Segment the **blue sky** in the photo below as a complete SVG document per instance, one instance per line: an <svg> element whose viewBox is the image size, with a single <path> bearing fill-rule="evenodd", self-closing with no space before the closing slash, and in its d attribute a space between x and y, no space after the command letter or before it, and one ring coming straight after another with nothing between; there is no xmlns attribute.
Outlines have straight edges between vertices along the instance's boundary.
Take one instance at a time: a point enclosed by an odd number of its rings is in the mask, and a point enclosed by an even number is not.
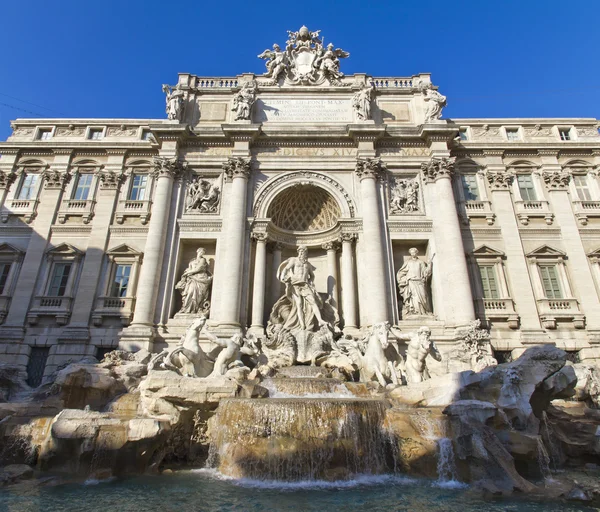
<svg viewBox="0 0 600 512"><path fill-rule="evenodd" d="M376 76L409 76L421 72L431 72L433 81L449 101L444 117L600 117L600 66L598 28L600 17L600 0L399 1L329 1L258 2L234 0L142 1L36 0L4 1L0 10L0 141L10 134L9 121L19 117L94 117L164 118L162 83L176 83L178 71L208 76L232 76L244 72L262 73L265 65L255 56L274 43L284 44L287 29L296 30L304 23L312 30L321 29L325 40L352 53L341 65L344 73L364 72Z"/></svg>

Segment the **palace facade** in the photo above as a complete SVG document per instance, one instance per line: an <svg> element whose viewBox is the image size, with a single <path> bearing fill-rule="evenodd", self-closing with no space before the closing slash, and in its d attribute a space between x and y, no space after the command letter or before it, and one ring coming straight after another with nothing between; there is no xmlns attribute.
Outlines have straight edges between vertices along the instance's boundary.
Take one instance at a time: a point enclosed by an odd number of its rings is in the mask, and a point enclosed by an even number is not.
<svg viewBox="0 0 600 512"><path fill-rule="evenodd" d="M600 139L597 119L441 119L446 100L431 83L429 73L408 77L344 76L340 69L347 52L320 44L319 35L304 29L290 35L285 51L276 46L260 55L268 61L265 75L245 74L229 78L180 74L176 87L165 86L168 119L16 119L11 136L0 147L0 362L22 365L34 385L68 361L102 355L113 348L158 350L177 343L194 316L207 313L211 332L221 337L244 329L264 338L272 307L285 290L277 275L282 263L304 245L314 269L316 292L337 310L341 330L356 335L363 328L385 320L408 332L426 324L441 352L457 344L457 330L478 319L491 331L491 343L498 360L517 355L530 344L553 343L581 360L600 360ZM414 247L423 266L424 311L411 310L406 292L412 283L396 279ZM182 275L195 265L199 247L204 249L204 269ZM192 273L199 282L187 285Z"/></svg>

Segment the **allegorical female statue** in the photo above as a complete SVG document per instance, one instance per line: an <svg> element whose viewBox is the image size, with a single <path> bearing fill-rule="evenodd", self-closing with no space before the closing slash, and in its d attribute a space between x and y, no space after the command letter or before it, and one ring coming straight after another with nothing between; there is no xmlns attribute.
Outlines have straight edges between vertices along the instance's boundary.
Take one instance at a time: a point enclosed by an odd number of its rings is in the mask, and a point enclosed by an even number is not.
<svg viewBox="0 0 600 512"><path fill-rule="evenodd" d="M409 248L410 259L406 261L397 274L397 278L400 294L403 300L402 315L404 317L412 315L432 315L432 309L428 291L428 282L431 276L432 268L432 262L425 263L418 258L418 249L414 248Z"/></svg>
<svg viewBox="0 0 600 512"><path fill-rule="evenodd" d="M175 286L175 289L179 290L182 296L182 306L179 313L207 313L210 306L210 300L209 300L213 276L210 271L208 262L204 256L205 252L204 248L198 248L196 257L190 261L187 268L183 273L179 281Z"/></svg>

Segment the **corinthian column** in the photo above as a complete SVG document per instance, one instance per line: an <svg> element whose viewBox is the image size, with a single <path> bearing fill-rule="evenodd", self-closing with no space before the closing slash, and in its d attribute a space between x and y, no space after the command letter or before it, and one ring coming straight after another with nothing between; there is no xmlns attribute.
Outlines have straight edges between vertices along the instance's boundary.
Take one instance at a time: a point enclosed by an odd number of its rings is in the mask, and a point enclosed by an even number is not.
<svg viewBox="0 0 600 512"><path fill-rule="evenodd" d="M344 321L344 328L357 328L356 298L356 287L353 248L353 242L356 238L356 234L352 233L342 233L341 237L342 241L341 270L342 309L342 314Z"/></svg>
<svg viewBox="0 0 600 512"><path fill-rule="evenodd" d="M155 164L153 175L156 181L156 187L153 199L152 210L144 253L144 258L140 273L136 295L137 296L135 310L132 324L122 332L120 346L129 350L136 350L142 348L152 349L152 339L154 332L154 315L164 255L165 243L169 217L170 205L174 179L182 172L183 166L176 158L155 157Z"/></svg>
<svg viewBox="0 0 600 512"><path fill-rule="evenodd" d="M264 308L266 275L266 247L267 237L266 233L254 232L251 237L256 241L256 248L254 268L254 277L252 303L252 323L251 327L262 331L263 327Z"/></svg>
<svg viewBox="0 0 600 512"><path fill-rule="evenodd" d="M378 196L377 179L386 169L384 165L379 158L357 159L356 173L360 181L362 216L363 220L363 234L361 238L362 254L364 264L363 271L367 285L365 289L365 319L368 326L380 322L387 321L388 317L386 286L386 275L387 275L383 245L383 225Z"/></svg>
<svg viewBox="0 0 600 512"><path fill-rule="evenodd" d="M436 255L433 264L435 278L440 281L435 289L441 294L441 300L437 301L438 307L443 308L443 316L440 311L435 312L449 323L464 324L475 319L474 307L464 248L451 180L454 172L454 158L434 157L428 162L422 164L423 179L426 184L425 194L432 219Z"/></svg>
<svg viewBox="0 0 600 512"><path fill-rule="evenodd" d="M332 298L335 307L337 308L339 299L338 296L338 282L337 259L336 254L339 247L339 242L332 241L322 244L322 248L327 251L328 278L327 281L327 292Z"/></svg>
<svg viewBox="0 0 600 512"><path fill-rule="evenodd" d="M240 157L228 158L223 168L227 180L231 182L230 195L226 199L228 203L228 214L223 231L225 249L221 257L223 288L217 291L222 293L218 322L227 326L240 327L240 309L243 273L244 245L246 233L246 211L247 185L250 174L250 160Z"/></svg>

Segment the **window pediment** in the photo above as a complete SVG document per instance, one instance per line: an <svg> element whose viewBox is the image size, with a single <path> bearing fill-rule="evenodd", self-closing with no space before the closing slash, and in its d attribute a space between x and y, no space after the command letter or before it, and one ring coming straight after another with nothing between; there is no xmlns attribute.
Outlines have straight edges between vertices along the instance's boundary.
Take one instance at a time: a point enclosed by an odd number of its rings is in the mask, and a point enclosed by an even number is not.
<svg viewBox="0 0 600 512"><path fill-rule="evenodd" d="M546 244L526 254L527 257L532 258L566 258L566 253L560 250L551 247Z"/></svg>
<svg viewBox="0 0 600 512"><path fill-rule="evenodd" d="M70 244L66 243L62 243L47 250L46 253L49 256L55 257L58 256L64 256L79 257L83 256L84 252L78 249Z"/></svg>
<svg viewBox="0 0 600 512"><path fill-rule="evenodd" d="M472 251L472 255L477 258L505 258L505 253L501 251L495 249L484 244Z"/></svg>

